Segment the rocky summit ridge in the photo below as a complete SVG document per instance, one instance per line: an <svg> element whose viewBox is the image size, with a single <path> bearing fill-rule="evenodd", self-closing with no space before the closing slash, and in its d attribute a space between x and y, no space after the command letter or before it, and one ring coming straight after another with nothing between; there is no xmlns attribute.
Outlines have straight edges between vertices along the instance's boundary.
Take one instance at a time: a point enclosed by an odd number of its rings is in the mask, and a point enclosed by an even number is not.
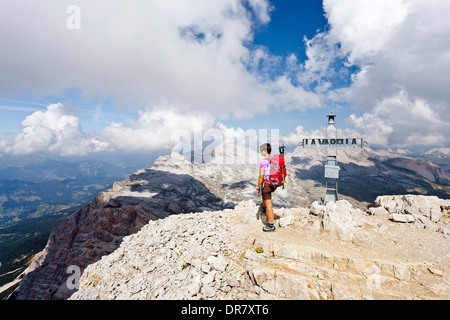
<svg viewBox="0 0 450 320"><path fill-rule="evenodd" d="M449 202L435 197L409 196L388 196L377 198L377 206L365 212L355 208L345 199L322 207L315 203L309 208L278 208L276 222L277 230L272 233L264 233L260 230L265 218L258 205L251 200L241 202L233 209L176 215L148 223L138 232L125 238L117 250L87 267L81 278L79 291L72 295L70 299L311 299L450 299L450 255ZM407 215L414 208L417 219L429 220L425 227L418 224L396 222L392 215ZM429 216L436 209L441 213L439 218Z"/></svg>
<svg viewBox="0 0 450 320"><path fill-rule="evenodd" d="M206 163L194 163L180 154L159 157L150 169L143 169L98 195L91 203L79 210L53 231L44 250L39 253L26 271L19 288L14 294L15 299L166 299L223 299L283 298L291 299L400 298L449 298L449 236L448 194L440 186L429 184L411 170L400 169L388 161L400 155L375 153L371 150L346 151L337 156L341 166L340 201L322 207L315 201L323 196L323 154L299 149L286 154L289 183L284 189L278 189L273 196L278 229L271 235L261 232L265 216L258 210L260 201L255 192L258 166L242 157L242 153L257 160L258 155L237 146L230 153ZM67 283L74 266L81 273L80 290L74 289ZM419 193L435 193L444 197L401 194ZM376 197L381 194L400 194L396 196Z"/></svg>

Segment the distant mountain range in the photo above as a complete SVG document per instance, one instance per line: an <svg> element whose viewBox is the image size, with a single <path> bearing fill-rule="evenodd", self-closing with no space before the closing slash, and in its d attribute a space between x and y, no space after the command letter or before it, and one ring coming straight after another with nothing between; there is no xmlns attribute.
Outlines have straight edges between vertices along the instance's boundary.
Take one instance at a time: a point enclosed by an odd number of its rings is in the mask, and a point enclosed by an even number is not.
<svg viewBox="0 0 450 320"><path fill-rule="evenodd" d="M448 172L450 172L450 148L434 148L430 150L421 154L418 157L432 162Z"/></svg>
<svg viewBox="0 0 450 320"><path fill-rule="evenodd" d="M140 168L149 167L162 152L157 152L151 155L147 154L131 155L105 154L82 158L53 158L43 155L15 156L0 155L0 228L9 225L32 218L40 217L83 204L88 202L100 191L110 187L116 181L122 180ZM418 193L436 194L441 197L449 190L444 187L450 186L450 148L436 148L418 155L404 149L394 149L382 150L367 147L363 149L338 151L344 156L338 156L341 168L340 189L343 195L353 196L358 200L370 202L379 194L402 192L415 189ZM290 164L293 168L290 174L301 180L314 181L315 184L323 185L323 164L326 152L318 150L308 150L299 148L290 154ZM362 177L371 178L371 188L362 190L354 187L365 183ZM234 187L238 189L254 182L237 177L240 182L239 186L234 181ZM353 190L357 190L362 194L355 195ZM308 192L318 196L313 189ZM306 181L302 185L309 185Z"/></svg>
<svg viewBox="0 0 450 320"><path fill-rule="evenodd" d="M110 188L114 182L122 180L137 169L151 165L159 154L120 154L104 153L89 157L69 158L55 158L40 154L36 154L25 156L12 156L6 155L0 156L0 286L9 283L21 273L29 263L32 256L43 249L48 239L51 230L58 226L65 219L92 200L98 192ZM6 297L13 287L0 293L0 297Z"/></svg>
<svg viewBox="0 0 450 320"><path fill-rule="evenodd" d="M9 225L32 218L40 217L73 207L88 202L100 191L111 186L114 181L121 180L139 168L152 163L156 157L152 155L140 156L140 160L133 157L127 160L123 157L112 159L108 162L90 158L70 159L64 158L56 159L40 155L19 157L15 156L0 156L0 227Z"/></svg>

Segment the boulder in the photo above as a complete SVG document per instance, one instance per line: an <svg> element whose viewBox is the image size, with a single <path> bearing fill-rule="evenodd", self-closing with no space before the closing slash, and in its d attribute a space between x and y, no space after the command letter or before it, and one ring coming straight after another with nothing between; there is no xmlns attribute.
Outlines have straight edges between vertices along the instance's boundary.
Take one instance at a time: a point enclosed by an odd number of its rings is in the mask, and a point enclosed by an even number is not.
<svg viewBox="0 0 450 320"><path fill-rule="evenodd" d="M395 222L397 222L410 223L415 221L415 219L412 215L408 214L397 214L393 213L395 214L390 214L389 219Z"/></svg>
<svg viewBox="0 0 450 320"><path fill-rule="evenodd" d="M442 200L435 196L411 195L391 195L389 196L380 196L376 198L375 203L376 207L382 207L392 214L402 214L411 215L415 218L414 220L425 217L434 222L439 221L442 217L441 206ZM405 219L411 220L411 218L407 218Z"/></svg>
<svg viewBox="0 0 450 320"><path fill-rule="evenodd" d="M282 227L286 227L290 225L294 222L295 217L291 215L292 216L286 216L279 219L279 226Z"/></svg>
<svg viewBox="0 0 450 320"><path fill-rule="evenodd" d="M336 236L342 240L353 240L355 237L356 225L352 213L356 212L348 200L340 200L335 202L328 202L325 206L321 205L316 200L311 206L310 213L319 217L323 226L324 231L328 232Z"/></svg>
<svg viewBox="0 0 450 320"><path fill-rule="evenodd" d="M371 207L366 211L368 215L383 215L388 214L388 211L383 207Z"/></svg>
<svg viewBox="0 0 450 320"><path fill-rule="evenodd" d="M320 204L319 201L315 201L311 204L310 213L311 214L317 216L322 216L326 210L326 207Z"/></svg>
<svg viewBox="0 0 450 320"><path fill-rule="evenodd" d="M323 224L324 230L336 235L339 239L344 240L353 240L355 237L355 233L356 227L352 215L351 210L353 209L351 204L345 200L340 200L336 202L331 202L327 203L325 212L323 218Z"/></svg>

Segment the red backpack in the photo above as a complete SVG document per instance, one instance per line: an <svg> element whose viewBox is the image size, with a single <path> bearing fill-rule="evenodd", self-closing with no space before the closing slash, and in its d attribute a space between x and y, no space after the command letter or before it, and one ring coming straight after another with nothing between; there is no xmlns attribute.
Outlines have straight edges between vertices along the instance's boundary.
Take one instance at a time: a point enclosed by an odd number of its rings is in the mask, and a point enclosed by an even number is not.
<svg viewBox="0 0 450 320"><path fill-rule="evenodd" d="M286 173L285 160L283 155L275 155L269 158L265 158L270 162L270 177L268 181L268 179L264 179L264 184L266 185L279 186L283 186L284 189L284 182L286 177Z"/></svg>

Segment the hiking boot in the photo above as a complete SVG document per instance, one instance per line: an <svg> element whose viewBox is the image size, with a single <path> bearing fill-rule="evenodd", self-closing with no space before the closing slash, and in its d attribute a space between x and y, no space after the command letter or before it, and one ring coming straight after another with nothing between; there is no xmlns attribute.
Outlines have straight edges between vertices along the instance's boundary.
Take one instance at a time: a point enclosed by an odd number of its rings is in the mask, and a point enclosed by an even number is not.
<svg viewBox="0 0 450 320"><path fill-rule="evenodd" d="M276 231L274 230L276 229L273 223L268 223L267 226L263 227L263 231L266 232Z"/></svg>

